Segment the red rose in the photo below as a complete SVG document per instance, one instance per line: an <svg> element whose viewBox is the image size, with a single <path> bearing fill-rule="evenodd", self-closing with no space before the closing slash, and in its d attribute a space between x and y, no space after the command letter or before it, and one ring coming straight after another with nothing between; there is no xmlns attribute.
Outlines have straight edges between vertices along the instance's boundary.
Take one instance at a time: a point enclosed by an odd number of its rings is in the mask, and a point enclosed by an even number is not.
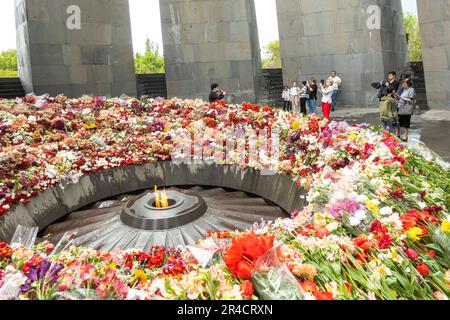
<svg viewBox="0 0 450 320"><path fill-rule="evenodd" d="M318 292L314 294L315 298L318 300L334 300L333 297L332 293L328 292Z"/></svg>
<svg viewBox="0 0 450 320"><path fill-rule="evenodd" d="M430 250L429 249L428 254L431 258L434 258L435 256L436 255L434 250Z"/></svg>
<svg viewBox="0 0 450 320"><path fill-rule="evenodd" d="M421 263L417 266L417 270L421 275L426 276L428 276L430 274L429 269L426 264L422 263Z"/></svg>
<svg viewBox="0 0 450 320"><path fill-rule="evenodd" d="M407 255L411 260L415 261L417 260L419 256L417 252L415 250L411 249L407 249L405 252Z"/></svg>
<svg viewBox="0 0 450 320"><path fill-rule="evenodd" d="M252 297L254 292L254 288L252 282L248 280L245 280L241 285L240 287L241 291L243 297L250 298Z"/></svg>

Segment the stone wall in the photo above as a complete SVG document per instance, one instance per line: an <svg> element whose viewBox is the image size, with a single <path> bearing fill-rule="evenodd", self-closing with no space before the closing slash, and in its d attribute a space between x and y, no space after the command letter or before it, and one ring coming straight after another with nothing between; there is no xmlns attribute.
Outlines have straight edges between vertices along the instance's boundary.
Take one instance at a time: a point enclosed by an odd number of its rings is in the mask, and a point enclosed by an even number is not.
<svg viewBox="0 0 450 320"><path fill-rule="evenodd" d="M233 0L230 6L230 1L222 0L160 0L160 4L168 93L168 97L193 98L199 97L206 99L209 93L211 83L218 82L223 89L230 94L235 102L256 101L257 74L260 68L260 53L254 0Z"/></svg>
<svg viewBox="0 0 450 320"><path fill-rule="evenodd" d="M32 92L39 94L48 93L53 96L63 92L70 97L80 96L84 94L97 94L109 96L116 96L126 93L130 95L136 95L136 81L135 77L129 9L128 0L15 0L19 69L19 73L25 89L27 93ZM81 10L81 29L69 30L66 25L66 20L72 15L67 13L67 8L72 5L77 5Z"/></svg>
<svg viewBox="0 0 450 320"><path fill-rule="evenodd" d="M336 70L344 83L338 104L353 106L369 106L378 104L377 91L369 87L372 82L381 81L389 71L395 70L401 74L407 62L407 46L402 14L401 0L395 0L387 1L381 0L277 0L277 6L284 79L286 83L291 83L294 79L300 81L305 80L311 76L316 76L318 80L327 78L331 70ZM371 10L375 4L379 8L379 12ZM381 23L376 23L379 16Z"/></svg>
<svg viewBox="0 0 450 320"><path fill-rule="evenodd" d="M423 51L423 59L426 83L426 87L428 100L428 107L432 109L450 109L450 0L418 0L419 20Z"/></svg>

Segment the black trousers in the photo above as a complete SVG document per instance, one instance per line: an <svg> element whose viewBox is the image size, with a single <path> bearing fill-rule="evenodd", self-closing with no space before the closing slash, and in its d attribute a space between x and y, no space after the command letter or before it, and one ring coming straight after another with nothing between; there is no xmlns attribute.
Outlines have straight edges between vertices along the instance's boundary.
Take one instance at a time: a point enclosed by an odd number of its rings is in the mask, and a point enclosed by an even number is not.
<svg viewBox="0 0 450 320"><path fill-rule="evenodd" d="M289 101L284 101L283 111L291 112L292 110L291 102Z"/></svg>
<svg viewBox="0 0 450 320"><path fill-rule="evenodd" d="M307 110L306 105L308 99L306 98L302 98L301 97L300 102L301 113L305 115L307 114Z"/></svg>

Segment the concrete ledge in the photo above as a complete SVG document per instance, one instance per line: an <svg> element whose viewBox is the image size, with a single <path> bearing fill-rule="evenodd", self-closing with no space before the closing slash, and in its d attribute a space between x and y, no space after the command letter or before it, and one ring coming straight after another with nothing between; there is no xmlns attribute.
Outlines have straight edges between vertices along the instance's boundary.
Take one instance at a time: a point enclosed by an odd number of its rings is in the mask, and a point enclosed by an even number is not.
<svg viewBox="0 0 450 320"><path fill-rule="evenodd" d="M146 189L151 190L155 184L161 187L180 186L209 186L229 188L246 192L259 196L274 203L287 212L291 212L295 209L302 209L306 203L305 197L306 192L298 187L289 175L277 175L269 176L261 175L260 171L249 168L242 169L238 166L210 164L178 164L168 161L151 164L116 168L83 176L77 184L68 185L63 189L59 186L44 191L36 197L31 199L29 205L18 205L12 208L10 212L0 218L0 239L4 241L11 241L17 225L32 226L38 226L40 230L70 213L92 203L118 195Z"/></svg>

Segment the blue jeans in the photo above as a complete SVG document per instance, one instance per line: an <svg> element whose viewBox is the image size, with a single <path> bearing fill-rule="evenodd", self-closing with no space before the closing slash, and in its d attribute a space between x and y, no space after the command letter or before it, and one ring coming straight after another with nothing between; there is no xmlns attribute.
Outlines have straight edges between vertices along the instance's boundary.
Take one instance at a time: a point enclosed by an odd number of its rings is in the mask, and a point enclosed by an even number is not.
<svg viewBox="0 0 450 320"><path fill-rule="evenodd" d="M309 99L307 100L308 108L308 114L317 114L317 107L316 109L317 101L314 99Z"/></svg>
<svg viewBox="0 0 450 320"><path fill-rule="evenodd" d="M332 110L333 112L336 108L337 103L337 99L339 92L340 91L337 90L333 91L332 98Z"/></svg>

